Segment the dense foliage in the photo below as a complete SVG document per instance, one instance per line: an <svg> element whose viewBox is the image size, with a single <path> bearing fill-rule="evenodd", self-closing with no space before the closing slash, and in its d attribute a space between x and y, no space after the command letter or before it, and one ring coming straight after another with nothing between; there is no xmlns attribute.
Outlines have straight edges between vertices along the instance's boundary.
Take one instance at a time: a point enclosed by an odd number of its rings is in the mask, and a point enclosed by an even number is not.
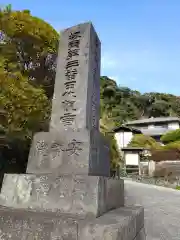
<svg viewBox="0 0 180 240"><path fill-rule="evenodd" d="M169 132L165 134L161 137L161 141L165 144L167 144L173 142L180 141L180 129L176 129L178 130L174 130Z"/></svg>
<svg viewBox="0 0 180 240"><path fill-rule="evenodd" d="M129 120L136 120L142 118L142 117L147 118L152 117L175 116L180 117L180 97L175 96L171 94L159 93L153 92L141 94L140 92L132 90L126 87L117 86L116 82L111 79L107 77L101 77L101 97L102 99L101 112L114 122L114 125L118 125Z"/></svg>
<svg viewBox="0 0 180 240"><path fill-rule="evenodd" d="M171 142L163 146L162 149L166 150L173 149L180 150L180 141L174 141L176 142Z"/></svg>
<svg viewBox="0 0 180 240"><path fill-rule="evenodd" d="M6 8L0 10L0 27L1 31L0 38L0 66L4 68L5 71L12 72L21 72L22 75L27 77L29 81L35 85L42 85L45 90L47 95L51 97L53 92L53 86L55 74L55 60L56 60L59 35L53 28L53 27L41 19L36 17L32 16L28 10L20 11L12 11L11 6L7 6Z"/></svg>
<svg viewBox="0 0 180 240"><path fill-rule="evenodd" d="M28 82L25 78L23 78L21 74L15 74L13 75L9 73L5 72L0 72L0 90L1 88L0 97L0 105L3 109L3 116L0 123L1 125L1 129L4 129L7 135L15 134L17 135L22 134L26 136L31 136L31 132L35 132L38 128L38 124L45 121L48 116L49 102L43 90L39 88L35 88L31 85Z"/></svg>
<svg viewBox="0 0 180 240"><path fill-rule="evenodd" d="M151 149L157 149L161 147L161 145L154 139L152 137L141 134L136 134L138 135L134 135L134 136L129 144L129 146L134 147L141 147Z"/></svg>

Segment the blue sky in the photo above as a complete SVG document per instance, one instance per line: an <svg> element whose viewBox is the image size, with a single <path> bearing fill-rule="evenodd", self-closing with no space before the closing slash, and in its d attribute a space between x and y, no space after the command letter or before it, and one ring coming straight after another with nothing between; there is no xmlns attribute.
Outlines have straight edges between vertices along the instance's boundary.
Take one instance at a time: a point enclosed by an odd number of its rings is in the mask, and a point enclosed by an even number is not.
<svg viewBox="0 0 180 240"><path fill-rule="evenodd" d="M54 26L58 31L85 21L92 21L100 38L102 45L102 64L101 75L106 75L116 80L119 85L126 86L139 91L144 92L156 91L176 94L180 96L180 0L89 0L54 0L48 1L38 0L11 0L11 2L2 0L1 5L11 3L14 9L30 9L32 14L42 18Z"/></svg>

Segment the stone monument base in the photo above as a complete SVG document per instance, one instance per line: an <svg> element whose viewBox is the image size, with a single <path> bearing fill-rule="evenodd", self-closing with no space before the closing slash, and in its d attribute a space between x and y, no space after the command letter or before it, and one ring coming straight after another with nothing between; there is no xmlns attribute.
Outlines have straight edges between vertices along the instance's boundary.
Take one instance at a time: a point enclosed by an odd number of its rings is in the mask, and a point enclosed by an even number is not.
<svg viewBox="0 0 180 240"><path fill-rule="evenodd" d="M91 219L84 219L76 218L69 216L65 214L58 216L54 213L41 212L33 212L29 210L16 209L0 207L0 238L6 240L10 239L17 240L64 240L145 240L144 227L144 213L142 207L122 207L111 211L97 218Z"/></svg>
<svg viewBox="0 0 180 240"><path fill-rule="evenodd" d="M123 180L116 180L105 177L82 175L65 175L57 176L53 174L5 174L0 196L0 205L21 209L29 209L33 211L39 211L41 212L45 210L51 212L55 212L61 214L69 214L84 217L97 217L110 210L124 206L124 184Z"/></svg>

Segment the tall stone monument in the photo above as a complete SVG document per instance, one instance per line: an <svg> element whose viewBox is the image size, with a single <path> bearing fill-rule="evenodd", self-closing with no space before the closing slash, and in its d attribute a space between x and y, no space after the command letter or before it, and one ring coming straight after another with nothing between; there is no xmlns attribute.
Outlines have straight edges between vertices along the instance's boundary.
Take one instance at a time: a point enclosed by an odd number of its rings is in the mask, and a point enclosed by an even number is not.
<svg viewBox="0 0 180 240"><path fill-rule="evenodd" d="M143 240L143 227L144 221L142 208L136 207L124 207L124 187L123 180L114 180L109 178L110 168L109 147L107 142L99 131L100 78L100 42L96 33L91 23L85 23L64 30L61 34L53 100L52 105L52 111L49 132L42 132L35 134L30 151L29 156L26 174L5 174L3 184L0 196L0 211L1 216L0 221L0 235L1 239L26 240L36 239L51 240L58 239L69 240L102 239Z"/></svg>

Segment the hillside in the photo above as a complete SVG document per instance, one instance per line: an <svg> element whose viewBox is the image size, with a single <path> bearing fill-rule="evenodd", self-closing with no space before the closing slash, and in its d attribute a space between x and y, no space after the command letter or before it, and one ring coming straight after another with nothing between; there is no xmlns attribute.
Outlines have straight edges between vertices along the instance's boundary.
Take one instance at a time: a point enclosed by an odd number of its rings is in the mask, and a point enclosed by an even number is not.
<svg viewBox="0 0 180 240"><path fill-rule="evenodd" d="M104 124L109 124L109 126L115 126L119 125L128 120L140 119L141 118L169 116L175 116L180 117L180 97L171 94L152 92L142 94L139 92L126 87L118 87L115 81L105 76L101 77L101 116L103 120Z"/></svg>

